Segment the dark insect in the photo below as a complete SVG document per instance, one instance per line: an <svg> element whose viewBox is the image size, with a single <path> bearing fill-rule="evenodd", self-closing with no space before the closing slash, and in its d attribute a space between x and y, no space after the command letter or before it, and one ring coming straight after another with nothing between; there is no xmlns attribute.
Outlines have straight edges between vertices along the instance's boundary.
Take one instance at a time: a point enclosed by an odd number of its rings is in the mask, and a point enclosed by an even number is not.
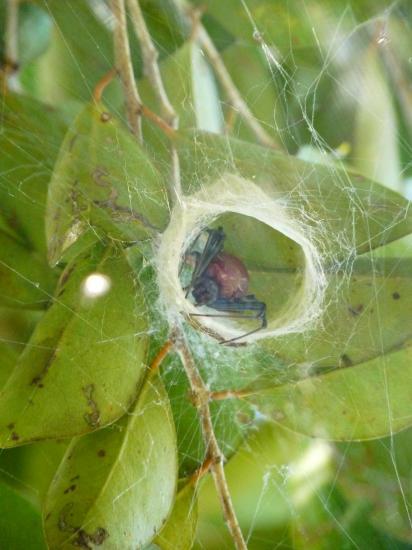
<svg viewBox="0 0 412 550"><path fill-rule="evenodd" d="M204 305L230 315L222 315L222 317L249 319L255 319L260 321L260 326L240 336L221 342L226 344L252 334L267 326L266 311L266 303L257 300L254 295L248 294L249 275L247 269L240 259L223 251L223 246L225 235L223 227L216 229L206 228L208 236L206 243L201 253L196 251L190 252L185 256L194 258L194 267L189 285L185 289L186 297L191 293L195 301L195 307ZM221 315L192 314L192 315L217 317ZM193 250L201 234L201 232L194 242L191 248Z"/></svg>

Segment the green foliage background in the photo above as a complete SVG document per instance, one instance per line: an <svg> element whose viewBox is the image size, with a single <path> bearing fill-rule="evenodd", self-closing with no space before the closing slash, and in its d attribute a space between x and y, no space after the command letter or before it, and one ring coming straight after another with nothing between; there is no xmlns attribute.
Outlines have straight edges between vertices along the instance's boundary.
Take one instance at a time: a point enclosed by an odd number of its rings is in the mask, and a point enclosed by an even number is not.
<svg viewBox="0 0 412 550"><path fill-rule="evenodd" d="M247 397L211 402L216 435L228 462L226 469L238 517L250 549L320 549L349 548L405 549L412 547L411 471L412 289L411 131L412 127L411 71L412 17L410 2L315 0L212 0L191 2L190 9L199 8L202 21L248 107L277 146L262 147L233 105L182 13L181 3L170 0L146 0L139 2L155 44L166 89L181 121L175 144L180 160L182 187L187 196L209 187L227 172L252 181L270 197L285 202L319 248L328 283L319 321L305 332L264 339L248 347L226 348L185 322L184 326L199 370L212 391L242 390ZM0 123L0 548L104 548L219 549L232 547L210 475L195 484L192 476L206 456L199 421L180 360L172 353L155 375L147 369L169 332L166 319L157 302L156 255L159 236L167 227L171 213L170 188L171 159L168 139L151 121L143 120L144 143L140 147L127 128L121 83L115 78L98 102L91 99L95 85L114 65L110 5L102 0L35 0L19 2L19 72L10 76L3 66ZM283 235L245 216L225 214L218 218L227 235L226 248L246 262L255 294L267 304L269 321L275 319L298 289L303 263L300 247ZM157 113L160 107L144 74L138 42L129 26L133 65L144 104ZM95 272L110 281L109 292L97 300L84 298L84 281ZM6 53L7 5L0 3L1 59Z"/></svg>

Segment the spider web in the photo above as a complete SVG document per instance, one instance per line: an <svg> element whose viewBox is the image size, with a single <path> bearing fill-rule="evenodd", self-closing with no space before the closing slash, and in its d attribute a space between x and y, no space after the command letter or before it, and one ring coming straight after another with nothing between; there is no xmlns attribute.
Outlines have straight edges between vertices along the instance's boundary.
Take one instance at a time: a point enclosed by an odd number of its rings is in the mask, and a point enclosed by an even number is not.
<svg viewBox="0 0 412 550"><path fill-rule="evenodd" d="M231 61L238 45L255 60L259 69L259 79L246 83L239 78L238 85L250 107L267 132L298 158L327 166L330 174L352 196L349 174L352 168L410 198L412 194L410 167L411 152L405 111L409 106L403 82L397 77L393 56L400 39L397 33L411 33L411 16L404 4L389 3L362 22L351 2L341 2L335 11L312 1L303 2L302 17L311 37L307 45L295 45L296 31L289 26L289 41L278 46L276 36L267 30L255 10L256 1L238 0L238 11L249 24L249 42L244 37L220 51L230 70L236 72ZM228 435L236 424L243 433L245 420L240 411L229 405L215 411L216 429L225 443L223 450L227 456L235 455L227 466L228 478L241 526L251 548L365 548L370 539L381 548L407 548L411 544L410 467L410 429L398 434L391 428L389 436L370 442L350 441L335 443L286 430L256 406L246 423L250 436L236 455L239 438ZM326 322L322 315L339 297L354 273L356 256L354 236L346 234L340 244L344 254L338 259L324 245L328 237L321 220L311 220L317 226L311 242L319 262L314 275L321 297L316 303L316 311L294 332L303 332ZM256 371L244 366L255 363L256 348L228 349L188 326L187 334L195 356L201 361L201 373L212 390L239 389L255 381ZM183 98L182 102L195 113L200 129L216 132L228 125L232 136L255 141L239 116L232 124L229 113L232 109L213 75L213 70L199 50L193 70L197 71L194 95ZM200 494L198 535L195 543L197 548L231 548L212 483L209 478L202 486ZM164 377L177 413L181 412L184 433L180 432L180 451L189 470L198 464L204 450L197 438L199 427L195 419L193 425L183 422L186 401L172 390L182 385L182 370L177 359L169 359L164 366ZM22 320L14 312L3 310L2 340L23 347L39 315L28 315ZM22 450L1 451L3 477L13 478L35 503L41 495L23 468L20 476L8 466ZM303 220L308 215L305 206L314 200L302 179L292 195L300 200L287 202L289 217L299 223L303 235L308 229ZM178 260L200 228L216 223L229 222L224 212L213 211L198 217L183 236L175 255ZM165 304L153 286L151 335L160 341L165 334ZM370 254L372 268L381 256L407 258L411 255L410 239L402 240ZM110 30L113 26L112 14L106 3L90 1L94 13ZM166 265L156 260L149 265L136 263L136 277L143 283L152 276L154 267ZM308 339L307 362L290 378L303 376L319 365L311 363L311 343ZM70 45L61 41L88 88L89 83ZM302 277L298 274L284 291L292 297L302 286ZM294 21L296 7L286 3L282 8L287 15L279 24ZM376 277L374 303L366 305L379 309L381 279ZM388 390L386 402L382 403L391 427L393 409ZM228 233L228 248L238 256L242 256L242 249ZM381 314L381 349L385 351L385 317ZM96 56L105 56L98 41L90 34ZM207 189L199 172L196 188L207 195ZM47 443L40 451L37 460L49 460ZM326 336L329 341L339 343L339 337L328 329ZM260 203L250 202L250 217L255 216ZM315 54L315 60L306 61L305 46ZM324 275L329 282L325 291L319 281ZM280 303L278 313L291 304L287 300ZM273 365L281 379L283 365ZM35 170L51 170L45 166L38 166L33 158ZM88 33L87 27L79 19L79 28ZM356 212L360 206L354 196L353 208ZM102 332L102 342L112 338ZM175 416L176 428L180 429L179 416ZM158 45L161 56L169 55ZM336 272L342 276L330 283ZM369 459L365 476L361 471ZM348 344L355 334L347 334ZM19 330L6 328L19 324ZM103 324L93 328L102 331ZM383 227L383 234L392 228Z"/></svg>

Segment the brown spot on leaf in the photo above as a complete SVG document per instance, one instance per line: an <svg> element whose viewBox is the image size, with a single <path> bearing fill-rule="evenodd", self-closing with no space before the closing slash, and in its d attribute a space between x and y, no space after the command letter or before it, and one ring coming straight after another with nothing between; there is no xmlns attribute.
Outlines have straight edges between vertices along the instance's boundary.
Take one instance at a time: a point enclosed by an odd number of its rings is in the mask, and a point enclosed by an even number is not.
<svg viewBox="0 0 412 550"><path fill-rule="evenodd" d="M94 545L98 546L102 545L109 535L106 529L99 527L93 532L89 534L83 529L77 530L77 535L73 542L77 546L86 550L90 550L93 548L90 543Z"/></svg>
<svg viewBox="0 0 412 550"><path fill-rule="evenodd" d="M12 432L11 434L11 438L14 442L15 441L19 440L19 436L16 432Z"/></svg>
<svg viewBox="0 0 412 550"><path fill-rule="evenodd" d="M341 358L342 365L346 367L354 365L353 364L351 359L347 354L343 354L342 353Z"/></svg>
<svg viewBox="0 0 412 550"><path fill-rule="evenodd" d="M349 305L348 308L349 312L354 316L358 316L363 310L364 308L363 304L356 304L358 305L354 306Z"/></svg>
<svg viewBox="0 0 412 550"><path fill-rule="evenodd" d="M102 187L110 187L110 182L106 180L107 176L109 175L107 171L104 168L100 167L96 167L92 173L92 178L96 184Z"/></svg>
<svg viewBox="0 0 412 550"><path fill-rule="evenodd" d="M111 117L110 113L106 112L102 112L100 116L100 120L105 123L111 119Z"/></svg>
<svg viewBox="0 0 412 550"><path fill-rule="evenodd" d="M74 484L70 485L65 491L64 489L64 494L67 494L74 491L76 489L76 485Z"/></svg>
<svg viewBox="0 0 412 550"><path fill-rule="evenodd" d="M84 414L84 418L87 424L94 428L98 427L100 422L100 412L96 403L93 397L93 395L95 388L94 383L84 387L83 391L86 397L89 410Z"/></svg>
<svg viewBox="0 0 412 550"><path fill-rule="evenodd" d="M14 428L15 424L13 423L9 423L7 426L8 429L11 430Z"/></svg>
<svg viewBox="0 0 412 550"><path fill-rule="evenodd" d="M396 290L395 292L393 292L392 297L395 301L396 300L400 299L400 295Z"/></svg>
<svg viewBox="0 0 412 550"><path fill-rule="evenodd" d="M100 457L104 457L106 455L106 451L104 449L100 449L97 454Z"/></svg>

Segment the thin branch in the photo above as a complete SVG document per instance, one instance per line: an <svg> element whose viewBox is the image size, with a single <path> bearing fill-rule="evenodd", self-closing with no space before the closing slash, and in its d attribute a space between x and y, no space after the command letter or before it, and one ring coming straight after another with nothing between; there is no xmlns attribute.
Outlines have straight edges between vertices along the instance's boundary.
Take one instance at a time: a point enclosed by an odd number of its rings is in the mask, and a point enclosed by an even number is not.
<svg viewBox="0 0 412 550"><path fill-rule="evenodd" d="M164 86L158 63L158 52L152 40L140 7L139 0L127 0L131 18L133 24L134 30L140 45L143 59L144 72L149 80L160 107L161 116L170 127L174 129L178 129L178 117L169 99ZM182 194L181 189L180 167L179 158L175 146L171 143L171 166L172 196L171 198L173 203L179 202Z"/></svg>
<svg viewBox="0 0 412 550"><path fill-rule="evenodd" d="M180 333L174 337L176 344L176 349L182 361L191 389L194 403L199 414L201 423L203 436L206 446L206 458L205 462L209 467L212 474L218 495L220 499L226 524L231 534L236 550L248 550L244 539L235 513L225 475L224 468L224 464L225 458L221 450L217 441L213 426L209 403L209 392L195 364L191 353L183 334Z"/></svg>
<svg viewBox="0 0 412 550"><path fill-rule="evenodd" d="M255 117L242 97L225 66L223 61L219 53L204 27L199 22L196 34L200 44L207 56L223 89L224 89L232 106L239 114L261 144L276 149L280 149L280 147L276 142L266 131Z"/></svg>
<svg viewBox="0 0 412 550"><path fill-rule="evenodd" d="M124 0L112 0L112 10L115 19L114 36L114 43L116 67L119 73L122 82L125 98L128 123L133 134L142 142L141 113L141 102L134 75L131 57L130 47L128 38L125 5Z"/></svg>
<svg viewBox="0 0 412 550"><path fill-rule="evenodd" d="M173 128L177 128L178 124L178 117L169 99L163 83L158 63L158 51L154 45L148 30L140 7L139 0L127 0L131 18L137 39L140 45L143 59L144 72L150 82L160 106L162 118Z"/></svg>

